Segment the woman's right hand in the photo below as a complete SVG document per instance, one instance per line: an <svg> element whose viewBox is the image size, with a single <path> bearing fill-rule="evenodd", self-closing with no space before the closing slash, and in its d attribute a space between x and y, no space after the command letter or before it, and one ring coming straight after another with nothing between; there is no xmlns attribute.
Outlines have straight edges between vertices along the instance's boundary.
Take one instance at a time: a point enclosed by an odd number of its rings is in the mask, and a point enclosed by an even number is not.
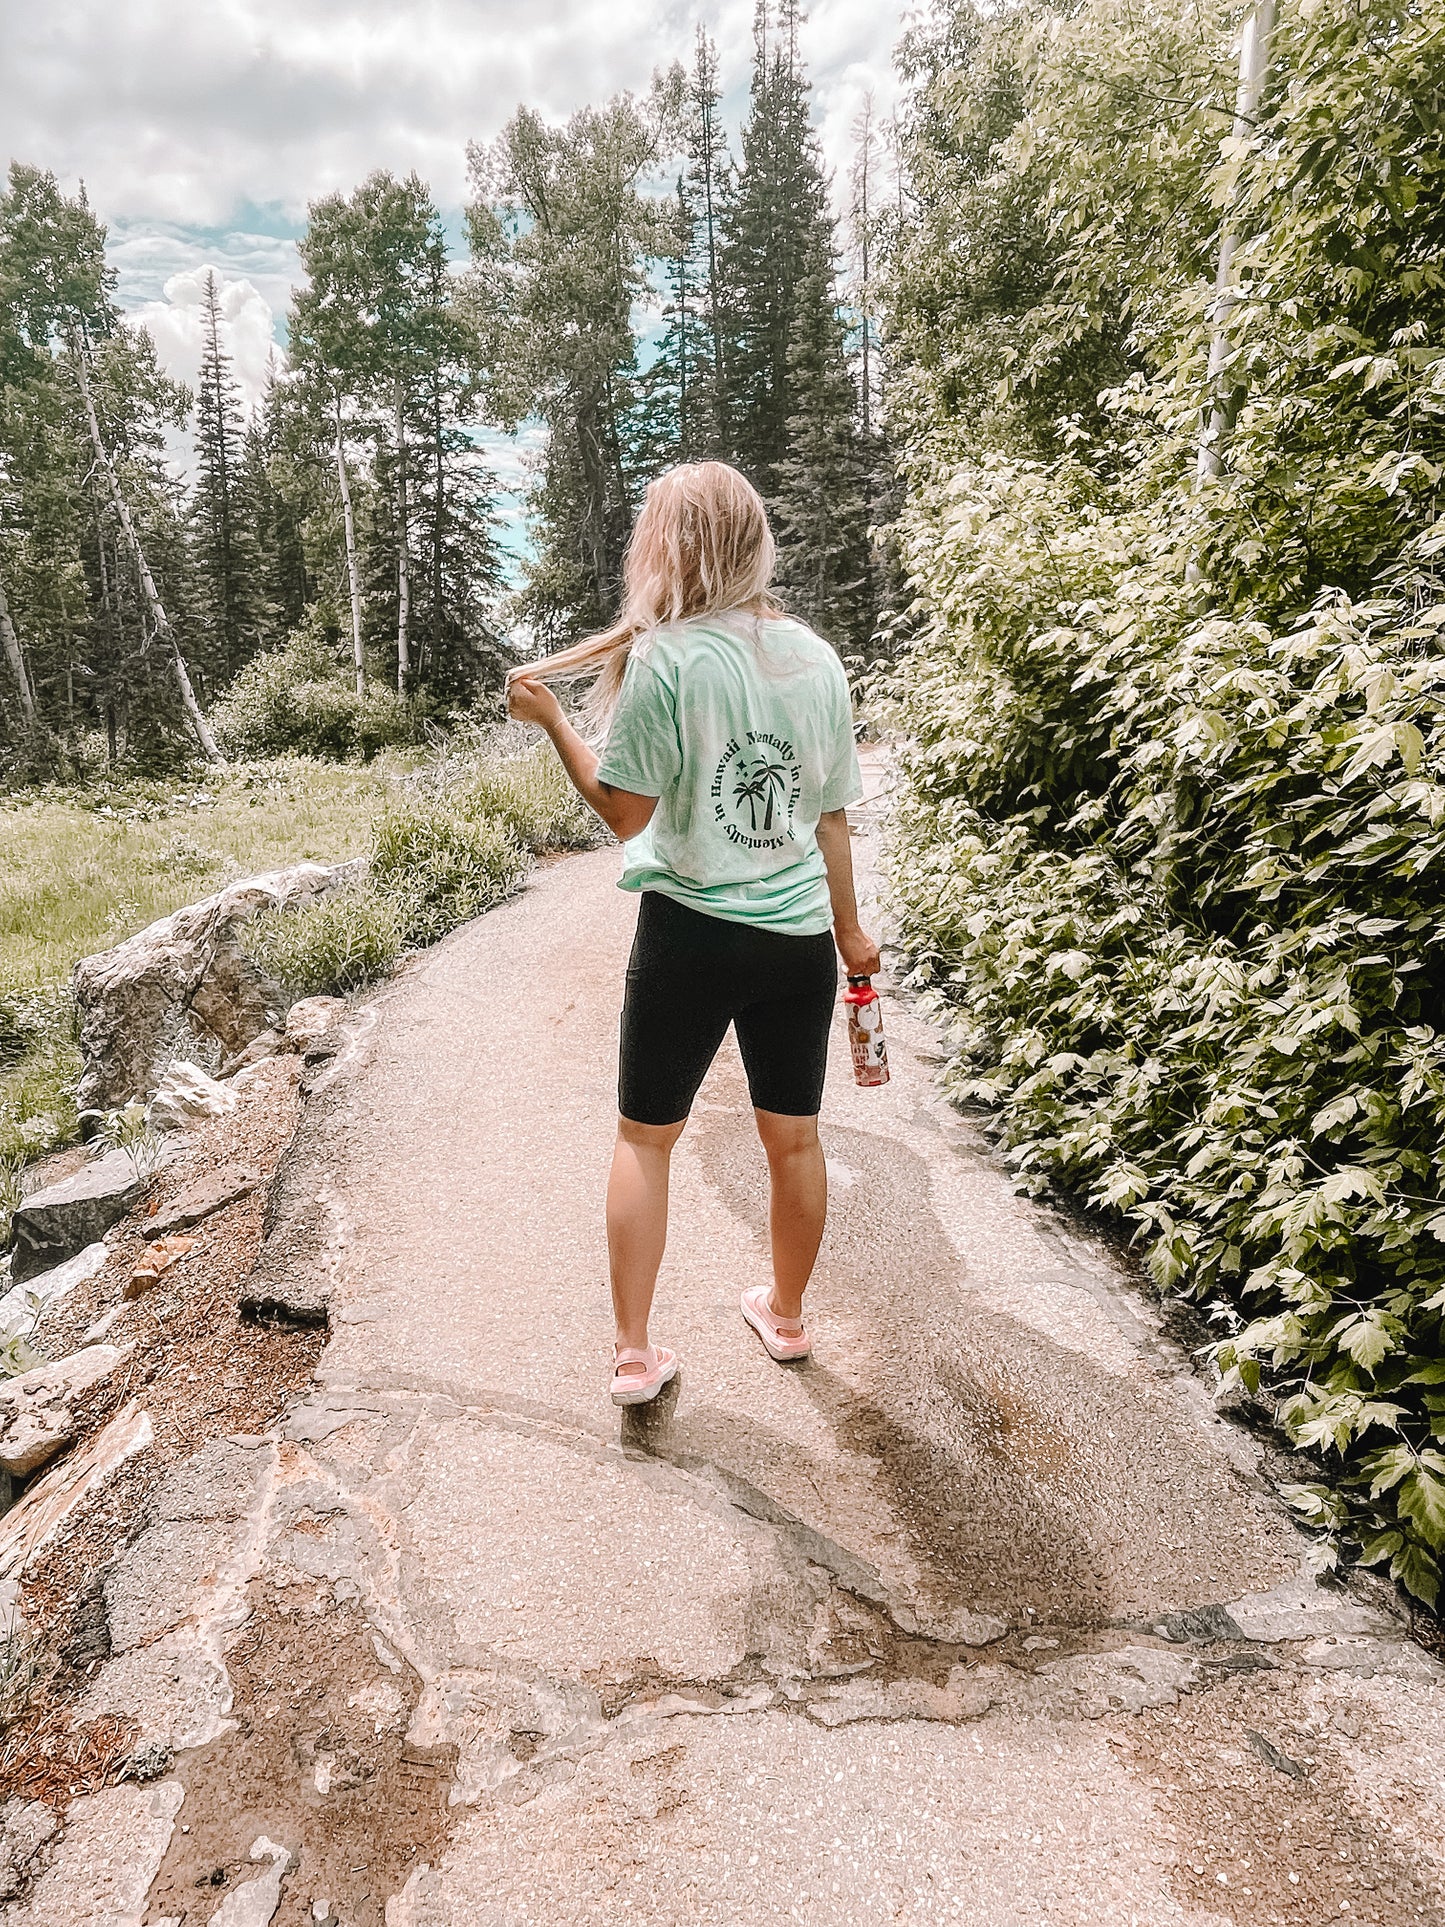
<svg viewBox="0 0 1445 1927"><path fill-rule="evenodd" d="M548 686L519 672L514 672L508 677L507 690L508 713L512 719L537 726L549 732L563 719L563 712L556 696Z"/></svg>

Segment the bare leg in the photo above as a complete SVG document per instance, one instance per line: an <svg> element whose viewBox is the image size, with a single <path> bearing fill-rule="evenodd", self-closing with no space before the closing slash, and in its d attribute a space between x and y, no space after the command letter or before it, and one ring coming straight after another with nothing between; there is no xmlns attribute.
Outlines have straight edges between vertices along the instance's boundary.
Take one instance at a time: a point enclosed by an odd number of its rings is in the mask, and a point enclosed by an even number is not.
<svg viewBox="0 0 1445 1927"><path fill-rule="evenodd" d="M605 1205L612 1289L618 1346L645 1349L648 1345L648 1322L657 1276L666 1244L670 1155L686 1121L658 1128L620 1118ZM642 1372L642 1365L629 1365L623 1371Z"/></svg>
<svg viewBox="0 0 1445 1927"><path fill-rule="evenodd" d="M757 1110L754 1117L768 1159L770 1175L770 1230L774 1283L768 1304L784 1329L801 1325L803 1294L811 1275L824 1228L827 1205L826 1165L817 1134L817 1117L796 1117Z"/></svg>

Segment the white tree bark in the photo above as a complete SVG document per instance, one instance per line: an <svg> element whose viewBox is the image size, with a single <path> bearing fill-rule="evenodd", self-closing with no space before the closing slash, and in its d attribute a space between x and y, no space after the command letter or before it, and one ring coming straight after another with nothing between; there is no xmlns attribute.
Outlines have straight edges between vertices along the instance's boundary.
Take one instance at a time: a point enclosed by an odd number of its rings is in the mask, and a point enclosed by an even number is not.
<svg viewBox="0 0 1445 1927"><path fill-rule="evenodd" d="M1216 480L1222 474L1225 448L1235 427L1241 399L1240 385L1228 376L1230 317L1240 298L1234 282L1234 260L1240 242L1231 207L1227 208L1221 238L1214 297L1210 309L1210 341L1208 379L1212 398L1207 422L1202 427L1197 462L1197 478L1201 484ZM1269 71L1269 44L1275 27L1275 0L1258 0L1244 26L1232 137L1235 141L1250 139L1255 132L1259 106Z"/></svg>
<svg viewBox="0 0 1445 1927"><path fill-rule="evenodd" d="M365 688L365 663L362 629L362 606L353 507L345 456L339 393L333 396L334 409L335 451L339 487L343 509L345 544L351 609L353 657L356 695L363 696Z"/></svg>
<svg viewBox="0 0 1445 1927"><path fill-rule="evenodd" d="M398 382L394 397L394 416L398 455L397 517L398 521L398 618L397 641L397 689L399 695L405 695L410 666L409 633L410 602L409 539L409 520L407 456L402 390Z"/></svg>
<svg viewBox="0 0 1445 1927"><path fill-rule="evenodd" d="M135 563L156 633L169 647L175 680L188 721L201 751L209 762L223 767L226 762L200 708L181 651L158 592L112 462L101 435L89 377L88 346L83 339L76 343L73 359L87 418L96 465L105 479L116 516Z"/></svg>
<svg viewBox="0 0 1445 1927"><path fill-rule="evenodd" d="M36 711L33 691L17 634L13 625L3 582L0 582L0 637L8 665L17 687L24 724L28 731L36 727Z"/></svg>

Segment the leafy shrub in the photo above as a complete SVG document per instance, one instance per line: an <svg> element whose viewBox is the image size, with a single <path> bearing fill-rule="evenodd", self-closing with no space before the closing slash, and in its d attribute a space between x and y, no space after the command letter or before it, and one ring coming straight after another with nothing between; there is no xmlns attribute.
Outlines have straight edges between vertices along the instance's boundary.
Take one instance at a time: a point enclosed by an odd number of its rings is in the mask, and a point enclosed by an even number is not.
<svg viewBox="0 0 1445 1927"><path fill-rule="evenodd" d="M591 847L600 837L599 821L581 800L549 744L541 744L519 754L497 755L485 760L453 793L454 805L467 816L490 816L503 822L521 845L536 855Z"/></svg>
<svg viewBox="0 0 1445 1927"><path fill-rule="evenodd" d="M76 1124L75 1087L79 1072L73 997L67 982L22 986L0 984L0 1159L21 1162L44 1154L72 1137Z"/></svg>
<svg viewBox="0 0 1445 1927"><path fill-rule="evenodd" d="M939 614L901 662L889 689L909 733L891 859L916 979L951 1020L953 1093L994 1107L1009 1158L1030 1189L1055 1181L1134 1221L1158 1285L1205 1298L1221 1333L1220 1364L1255 1389L1266 1372L1288 1435L1323 1456L1332 1484L1301 1483L1293 1502L1328 1534L1325 1552L1382 1564L1422 1599L1436 1599L1445 1533L1445 659L1437 648L1445 607L1418 584L1358 607L1332 595L1285 635L1257 623L1208 616L1136 531L1077 518L1075 549L1113 548L1125 558L1112 591L1056 600L1048 623L1032 609L1026 587L1040 547L1053 548L1069 588L1068 544L1040 513L1031 528L1012 509L1036 477L1000 463L968 487L1000 496L1006 538L995 541L986 504L950 521L919 512L913 562ZM999 752L1017 714L1036 737L1026 758Z"/></svg>
<svg viewBox="0 0 1445 1927"><path fill-rule="evenodd" d="M386 976L394 966L406 942L406 917L398 900L387 892L363 886L332 892L313 904L290 910L266 910L255 917L247 929L246 948L260 970L297 997L324 994L344 994Z"/></svg>
<svg viewBox="0 0 1445 1927"><path fill-rule="evenodd" d="M386 688L371 686L359 697L324 644L303 632L281 649L257 655L243 668L213 712L212 723L226 753L240 757L266 757L290 752L337 759L356 755L367 761L384 747L413 740L417 730L416 707Z"/></svg>
<svg viewBox="0 0 1445 1927"><path fill-rule="evenodd" d="M370 877L377 890L392 893L404 913L406 940L417 945L432 942L515 891L526 872L529 860L504 822L489 816L465 816L442 803L420 800L396 807L382 816L374 827Z"/></svg>

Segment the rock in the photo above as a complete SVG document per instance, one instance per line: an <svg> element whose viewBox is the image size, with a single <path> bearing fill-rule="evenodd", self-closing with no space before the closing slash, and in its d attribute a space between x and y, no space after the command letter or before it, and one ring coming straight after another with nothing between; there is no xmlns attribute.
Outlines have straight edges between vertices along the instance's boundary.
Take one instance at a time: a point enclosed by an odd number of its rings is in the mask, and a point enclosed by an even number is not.
<svg viewBox="0 0 1445 1927"><path fill-rule="evenodd" d="M194 1248L196 1240L178 1234L154 1240L145 1247L125 1286L124 1295L126 1299L134 1299L140 1296L158 1281L163 1272Z"/></svg>
<svg viewBox="0 0 1445 1927"><path fill-rule="evenodd" d="M45 1315L59 1306L72 1289L102 1269L109 1255L104 1242L96 1241L65 1262L14 1286L0 1297L0 1341L31 1332Z"/></svg>
<svg viewBox="0 0 1445 1927"><path fill-rule="evenodd" d="M212 1040L226 1057L236 1056L265 1031L279 1027L285 1000L277 986L263 976L243 950L245 929L258 910L300 907L355 879L357 866L304 863L232 884L215 895L164 917L113 949L82 960L74 971L84 1065L77 1098L83 1113L118 1107L153 1091L176 1044L190 1034Z"/></svg>
<svg viewBox="0 0 1445 1927"><path fill-rule="evenodd" d="M230 1683L223 1664L205 1646L204 1635L192 1626L164 1636L143 1647L112 1657L102 1655L103 1663L73 1716L77 1725L116 1712L137 1722L139 1729L138 1751L143 1744L178 1752L207 1745L226 1730L231 1701Z"/></svg>
<svg viewBox="0 0 1445 1927"><path fill-rule="evenodd" d="M1330 1636L1315 1639L1304 1645L1298 1656L1301 1664L1312 1671L1344 1673L1357 1678L1369 1678L1383 1675L1438 1686L1445 1682L1445 1666L1413 1641L1402 1639L1383 1639L1366 1636Z"/></svg>
<svg viewBox="0 0 1445 1927"><path fill-rule="evenodd" d="M1092 1720L1115 1709L1137 1715L1146 1709L1174 1706L1180 1694L1192 1691L1201 1676L1197 1662L1176 1652L1148 1647L1130 1646L1106 1652L1080 1654L1045 1665L1039 1676L1052 1686L1065 1688L1071 1696L1071 1709Z"/></svg>
<svg viewBox="0 0 1445 1927"><path fill-rule="evenodd" d="M147 1914L147 1896L166 1854L186 1791L178 1780L170 1779L147 1786L117 1785L77 1799L69 1806L64 1832L49 1851L48 1862L27 1901L6 1915L7 1927L137 1927Z"/></svg>
<svg viewBox="0 0 1445 1927"><path fill-rule="evenodd" d="M110 1378L134 1349L97 1345L78 1351L59 1363L43 1365L0 1384L0 1469L14 1477L26 1477L51 1459L76 1436L72 1402L86 1391Z"/></svg>
<svg viewBox="0 0 1445 1927"><path fill-rule="evenodd" d="M28 1562L122 1462L151 1443L154 1429L148 1412L133 1400L106 1425L85 1447L45 1473L0 1521L0 1581L17 1577Z"/></svg>
<svg viewBox="0 0 1445 1927"><path fill-rule="evenodd" d="M55 1268L100 1240L103 1233L129 1211L140 1195L145 1181L128 1153L115 1149L88 1163L66 1179L25 1196L12 1218L12 1278L19 1283Z"/></svg>
<svg viewBox="0 0 1445 1927"><path fill-rule="evenodd" d="M258 1861L269 1858L272 1864L265 1872L229 1893L218 1909L211 1915L209 1927L267 1927L279 1905L282 1881L291 1864L291 1852L263 1835L254 1842L250 1851L251 1860Z"/></svg>
<svg viewBox="0 0 1445 1927"><path fill-rule="evenodd" d="M283 1327L328 1328L330 1323L330 1291L329 1278L281 1247L282 1241L273 1239L263 1246L253 1270L240 1290L239 1307L243 1318L262 1325Z"/></svg>
<svg viewBox="0 0 1445 1927"><path fill-rule="evenodd" d="M1267 1764L1288 1778L1299 1780L1307 1777L1305 1767L1281 1750L1266 1736L1254 1729L1248 1727L1245 1732L1246 1743Z"/></svg>
<svg viewBox="0 0 1445 1927"><path fill-rule="evenodd" d="M186 1129L197 1122L226 1115L235 1109L238 1101L236 1092L195 1065L178 1059L165 1072L147 1108L147 1120L154 1129L162 1131Z"/></svg>
<svg viewBox="0 0 1445 1927"><path fill-rule="evenodd" d="M260 1172L251 1167L229 1164L208 1171L185 1186L169 1204L160 1210L148 1228L155 1237L186 1229L246 1196L261 1183Z"/></svg>
<svg viewBox="0 0 1445 1927"><path fill-rule="evenodd" d="M285 1042L291 1050L302 1053L310 1050L347 1010L346 1000L333 996L316 996L299 1001L291 1007L285 1022Z"/></svg>
<svg viewBox="0 0 1445 1927"><path fill-rule="evenodd" d="M227 1081L241 1071L252 1067L286 1048L286 1040L283 1032L274 1027L263 1032L249 1043L244 1050L228 1059L221 1066L220 1076Z"/></svg>
<svg viewBox="0 0 1445 1927"><path fill-rule="evenodd" d="M1249 1595L1229 1604L1227 1611L1244 1638L1264 1643L1310 1639L1323 1635L1353 1636L1397 1633L1399 1625L1385 1614L1356 1601L1349 1593L1321 1586L1312 1574L1306 1573L1266 1591Z"/></svg>
<svg viewBox="0 0 1445 1927"><path fill-rule="evenodd" d="M814 1720L831 1728L863 1721L930 1720L957 1723L983 1718L997 1703L995 1695L975 1685L968 1667L955 1667L944 1687L921 1680L901 1679L886 1683L857 1679L825 1689L807 1701L805 1710Z"/></svg>
<svg viewBox="0 0 1445 1927"><path fill-rule="evenodd" d="M1164 1616L1153 1628L1156 1634L1174 1643L1206 1643L1237 1640L1243 1636L1239 1627L1226 1609L1213 1604L1177 1610Z"/></svg>
<svg viewBox="0 0 1445 1927"><path fill-rule="evenodd" d="M955 1642L974 1647L985 1646L1005 1637L1009 1630L1008 1623L998 1616L965 1608L927 1614L926 1631L931 1637L948 1642Z"/></svg>
<svg viewBox="0 0 1445 1927"><path fill-rule="evenodd" d="M104 1597L113 1654L121 1655L134 1651L189 1621L203 1617L220 1578L233 1562L240 1527L232 1520L166 1521L148 1527L127 1548L104 1579Z"/></svg>
<svg viewBox="0 0 1445 1927"><path fill-rule="evenodd" d="M20 1893L29 1880L38 1852L60 1829L59 1817L49 1806L38 1800L26 1802L17 1800L7 1804L0 1819L3 1825L0 1835L0 1900L10 1900Z"/></svg>

